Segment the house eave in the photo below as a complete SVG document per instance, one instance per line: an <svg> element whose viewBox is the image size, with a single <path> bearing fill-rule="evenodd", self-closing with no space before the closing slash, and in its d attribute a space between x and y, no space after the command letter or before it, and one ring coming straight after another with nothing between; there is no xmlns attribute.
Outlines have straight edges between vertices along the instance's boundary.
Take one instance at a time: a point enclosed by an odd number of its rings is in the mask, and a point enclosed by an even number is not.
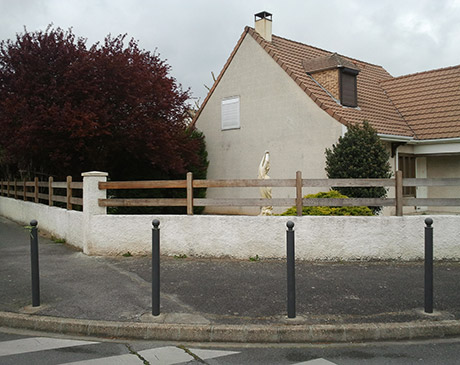
<svg viewBox="0 0 460 365"><path fill-rule="evenodd" d="M434 139L418 140L414 140L410 143L413 144L425 145L432 144L445 144L456 143L460 143L460 137L455 137L457 138L450 138Z"/></svg>
<svg viewBox="0 0 460 365"><path fill-rule="evenodd" d="M414 137L408 136L392 135L388 134L384 134L378 133L380 134L377 134L380 139L381 140L387 142L402 142L409 143L413 141L414 139Z"/></svg>
<svg viewBox="0 0 460 365"><path fill-rule="evenodd" d="M460 155L460 138L445 138L443 139L417 140L410 143L414 146L414 154L419 155Z"/></svg>

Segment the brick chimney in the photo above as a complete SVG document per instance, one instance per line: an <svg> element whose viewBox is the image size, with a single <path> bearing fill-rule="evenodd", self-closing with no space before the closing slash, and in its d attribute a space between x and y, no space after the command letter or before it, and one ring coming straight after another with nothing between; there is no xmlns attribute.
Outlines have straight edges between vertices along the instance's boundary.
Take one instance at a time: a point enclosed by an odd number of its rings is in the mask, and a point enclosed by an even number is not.
<svg viewBox="0 0 460 365"><path fill-rule="evenodd" d="M255 14L255 29L266 41L271 42L272 40L272 14L265 11Z"/></svg>

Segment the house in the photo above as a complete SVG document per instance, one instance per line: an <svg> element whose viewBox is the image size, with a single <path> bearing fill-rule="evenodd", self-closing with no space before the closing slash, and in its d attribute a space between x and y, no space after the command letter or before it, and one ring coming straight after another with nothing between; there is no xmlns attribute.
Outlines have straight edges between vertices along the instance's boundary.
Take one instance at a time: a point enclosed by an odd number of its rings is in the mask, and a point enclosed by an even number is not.
<svg viewBox="0 0 460 365"><path fill-rule="evenodd" d="M255 28L246 27L238 42L192 122L205 133L210 163L208 173L210 179L256 178L258 165L266 149L271 153L270 178L294 178L297 170L303 171L303 178L325 178L325 149L331 147L346 130L347 124L367 121L375 128L391 154L390 162L394 170L402 170L405 177L460 177L460 66L456 66L393 78L383 67L273 35L271 13L263 12L255 15ZM420 197L459 197L460 188L410 187L404 189L404 194ZM215 191L210 189L207 196L234 197L257 197L257 192L231 189ZM295 197L294 189L282 191L274 189L272 196ZM241 209L225 209L226 213L242 213ZM451 211L453 208L439 207L440 211Z"/></svg>

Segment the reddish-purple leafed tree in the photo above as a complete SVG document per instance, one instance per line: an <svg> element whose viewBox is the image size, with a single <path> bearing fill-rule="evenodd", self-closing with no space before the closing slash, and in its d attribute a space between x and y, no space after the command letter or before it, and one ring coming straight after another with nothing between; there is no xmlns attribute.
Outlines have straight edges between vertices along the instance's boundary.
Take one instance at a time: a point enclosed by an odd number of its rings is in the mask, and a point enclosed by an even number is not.
<svg viewBox="0 0 460 365"><path fill-rule="evenodd" d="M115 179L175 177L183 174L188 170L201 171L206 170L206 159L201 158L204 142L201 135L187 129L186 122L189 94L169 75L170 67L157 54L139 49L137 42L132 40L125 46L125 36L107 37L103 43L87 47L85 39L75 37L71 30L49 28L45 31L19 33L14 41L0 42L0 163L12 176L24 171L29 176L39 172L61 178L67 175L80 176L80 172L94 170L107 171Z"/></svg>

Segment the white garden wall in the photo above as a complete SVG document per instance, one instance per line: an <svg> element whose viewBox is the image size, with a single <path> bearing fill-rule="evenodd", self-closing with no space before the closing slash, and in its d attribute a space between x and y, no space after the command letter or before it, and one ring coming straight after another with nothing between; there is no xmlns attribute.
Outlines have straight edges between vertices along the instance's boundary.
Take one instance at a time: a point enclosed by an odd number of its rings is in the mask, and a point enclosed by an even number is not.
<svg viewBox="0 0 460 365"><path fill-rule="evenodd" d="M226 257L245 259L258 255L262 258L284 258L286 250L286 223L290 218L295 224L296 258L308 260L350 260L363 259L412 260L424 258L424 216L394 217L311 217L211 216L175 216L96 216L91 220L89 253L97 255L130 253L135 254L147 254L151 252L151 223L154 218L160 219L161 245L161 253L168 255L185 254L189 256ZM460 245L459 238L460 216L435 216L434 224L435 259L460 259Z"/></svg>
<svg viewBox="0 0 460 365"><path fill-rule="evenodd" d="M69 243L79 248L84 249L82 237L83 233L83 213L45 205L13 199L13 198L0 197L0 215L24 225L29 225L32 219L36 219L39 223L39 228L56 237L65 239Z"/></svg>
<svg viewBox="0 0 460 365"><path fill-rule="evenodd" d="M412 260L424 258L424 216L384 217L317 217L311 216L297 217L225 216L199 215L192 216L178 215L150 216L91 214L62 209L8 198L0 197L0 215L9 218L22 224L28 224L31 219L37 219L41 229L63 238L69 243L83 249L85 253L93 255L119 255L128 252L135 254L149 254L151 250L151 241L152 219L160 219L161 253L167 255L179 255L211 257L228 257L244 259L257 255L262 258L285 258L286 232L286 222L291 219L295 224L296 258L308 260L348 260L365 259ZM460 216L434 216L434 254L436 259L460 259Z"/></svg>

